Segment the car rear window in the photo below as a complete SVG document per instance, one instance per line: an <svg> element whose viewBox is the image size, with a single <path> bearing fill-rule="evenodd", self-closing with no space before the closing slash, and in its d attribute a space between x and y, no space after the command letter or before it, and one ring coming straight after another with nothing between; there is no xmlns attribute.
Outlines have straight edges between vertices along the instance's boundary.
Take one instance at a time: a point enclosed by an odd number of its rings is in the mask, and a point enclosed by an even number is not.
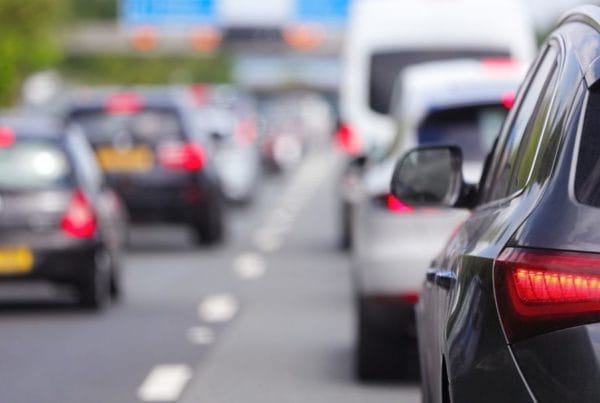
<svg viewBox="0 0 600 403"><path fill-rule="evenodd" d="M50 141L34 140L17 140L17 142L7 147L0 147L0 190L16 191L23 190L38 190L67 187L72 184L71 168L66 154L58 144Z"/></svg>
<svg viewBox="0 0 600 403"><path fill-rule="evenodd" d="M92 144L104 144L109 143L126 146L133 144L147 144L154 145L161 142L183 140L183 129L178 113L172 109L146 109L138 112L129 114L112 114L100 109L89 111L79 111L73 115L72 122L80 126Z"/></svg>
<svg viewBox="0 0 600 403"><path fill-rule="evenodd" d="M600 207L600 103L600 90L597 89L590 92L580 139L579 153L577 163L575 179L575 194L578 201L584 204L596 207Z"/></svg>
<svg viewBox="0 0 600 403"><path fill-rule="evenodd" d="M395 80L399 73L406 67L410 65L432 61L465 58L507 58L511 56L508 52L502 51L467 49L431 49L427 50L408 50L374 53L371 57L370 63L369 84L369 107L376 112L386 114L390 113L390 104Z"/></svg>
<svg viewBox="0 0 600 403"><path fill-rule="evenodd" d="M462 148L464 161L482 162L493 145L508 111L501 105L483 105L481 106L468 106L434 111L427 115L418 127L418 140L420 144L453 144Z"/></svg>

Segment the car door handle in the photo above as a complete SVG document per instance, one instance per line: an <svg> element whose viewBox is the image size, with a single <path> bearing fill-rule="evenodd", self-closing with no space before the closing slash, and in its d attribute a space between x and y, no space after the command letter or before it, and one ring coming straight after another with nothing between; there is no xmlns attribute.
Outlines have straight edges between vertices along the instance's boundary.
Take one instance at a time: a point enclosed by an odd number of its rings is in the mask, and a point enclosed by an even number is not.
<svg viewBox="0 0 600 403"><path fill-rule="evenodd" d="M456 281L456 274L450 271L438 271L435 275L435 284L439 286L444 289L448 290L453 286Z"/></svg>
<svg viewBox="0 0 600 403"><path fill-rule="evenodd" d="M436 275L438 272L438 270L436 269L428 269L426 272L426 281L432 283L436 282L435 281Z"/></svg>

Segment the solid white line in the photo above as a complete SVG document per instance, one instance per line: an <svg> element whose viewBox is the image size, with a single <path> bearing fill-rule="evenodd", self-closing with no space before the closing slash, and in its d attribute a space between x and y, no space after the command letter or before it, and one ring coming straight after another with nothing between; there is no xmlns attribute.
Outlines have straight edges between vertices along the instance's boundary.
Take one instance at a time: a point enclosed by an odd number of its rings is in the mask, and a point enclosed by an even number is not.
<svg viewBox="0 0 600 403"><path fill-rule="evenodd" d="M224 293L218 294L211 295L203 299L198 308L199 317L203 320L210 323L219 322L225 322L231 320L236 314L239 308L239 304L233 295L228 293Z"/></svg>
<svg viewBox="0 0 600 403"><path fill-rule="evenodd" d="M138 390L138 399L144 402L169 402L178 400L182 393L186 385L192 377L192 371L187 365L181 364L167 364L154 367Z"/></svg>
<svg viewBox="0 0 600 403"><path fill-rule="evenodd" d="M233 264L234 270L239 277L246 280L251 280L256 279L264 275L266 271L266 265L265 260L260 254L251 252L246 253L242 254L236 258Z"/></svg>

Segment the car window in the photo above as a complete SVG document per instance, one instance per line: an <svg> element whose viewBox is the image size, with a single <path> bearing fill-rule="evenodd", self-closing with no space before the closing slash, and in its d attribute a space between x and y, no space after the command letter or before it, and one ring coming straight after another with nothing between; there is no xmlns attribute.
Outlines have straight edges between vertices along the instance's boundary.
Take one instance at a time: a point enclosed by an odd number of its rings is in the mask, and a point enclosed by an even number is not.
<svg viewBox="0 0 600 403"><path fill-rule="evenodd" d="M508 110L501 105L473 105L462 107L436 110L427 115L418 128L418 140L420 145L431 144L449 144L458 145L462 150L464 160L470 162L482 162L491 148Z"/></svg>
<svg viewBox="0 0 600 403"><path fill-rule="evenodd" d="M73 122L81 126L89 140L94 144L116 143L121 144L136 144L140 143L154 145L160 142L181 140L183 136L183 126L178 114L174 110L168 109L148 108L136 113L127 114L117 113L106 113L102 109L78 112L73 115Z"/></svg>
<svg viewBox="0 0 600 403"><path fill-rule="evenodd" d="M39 190L68 187L72 184L71 170L68 159L64 151L56 142L41 140L19 140L10 146L0 147L0 190L13 191Z"/></svg>
<svg viewBox="0 0 600 403"><path fill-rule="evenodd" d="M585 204L596 207L600 207L600 141L598 141L598 133L600 133L600 90L596 88L589 92L584 121L582 128L575 178L575 194L578 201Z"/></svg>
<svg viewBox="0 0 600 403"><path fill-rule="evenodd" d="M522 144L526 144L532 132L542 128L544 113L539 116L541 100L547 89L550 78L556 66L557 50L550 46L543 55L534 74L526 87L524 96L517 107L518 108L511 121L506 123L510 124L510 129L500 141L492 161L492 166L486 187L489 193L484 197L485 201L497 200L506 197L519 190L524 186L525 177L517 177L515 183L511 183L512 175L519 161L519 152Z"/></svg>
<svg viewBox="0 0 600 403"><path fill-rule="evenodd" d="M467 58L507 58L511 56L507 51L484 49L463 49L457 48L454 49L403 50L399 51L377 52L371 56L369 78L369 106L373 111L385 114L389 113L391 99L395 81L399 73L407 66L431 61Z"/></svg>

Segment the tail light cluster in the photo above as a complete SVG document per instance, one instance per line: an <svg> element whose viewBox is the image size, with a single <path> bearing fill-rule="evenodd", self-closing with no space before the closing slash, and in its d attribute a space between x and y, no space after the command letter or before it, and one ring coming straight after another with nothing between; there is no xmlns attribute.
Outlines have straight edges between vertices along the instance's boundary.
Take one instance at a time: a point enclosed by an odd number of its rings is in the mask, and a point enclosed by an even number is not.
<svg viewBox="0 0 600 403"><path fill-rule="evenodd" d="M349 155L358 155L362 150L362 144L357 132L350 125L341 123L335 135L335 142L337 147L342 151Z"/></svg>
<svg viewBox="0 0 600 403"><path fill-rule="evenodd" d="M496 298L500 315L508 338L513 341L562 328L600 321L600 254L578 253L571 252L507 248L500 256L494 269Z"/></svg>
<svg viewBox="0 0 600 403"><path fill-rule="evenodd" d="M201 170L205 165L206 160L204 151L202 147L196 144L190 143L168 143L158 146L158 161L165 169L193 172Z"/></svg>
<svg viewBox="0 0 600 403"><path fill-rule="evenodd" d="M90 238L95 234L97 227L97 223L95 211L93 206L85 195L81 190L76 190L73 194L66 212L62 218L61 223L61 229L68 235L75 238Z"/></svg>

